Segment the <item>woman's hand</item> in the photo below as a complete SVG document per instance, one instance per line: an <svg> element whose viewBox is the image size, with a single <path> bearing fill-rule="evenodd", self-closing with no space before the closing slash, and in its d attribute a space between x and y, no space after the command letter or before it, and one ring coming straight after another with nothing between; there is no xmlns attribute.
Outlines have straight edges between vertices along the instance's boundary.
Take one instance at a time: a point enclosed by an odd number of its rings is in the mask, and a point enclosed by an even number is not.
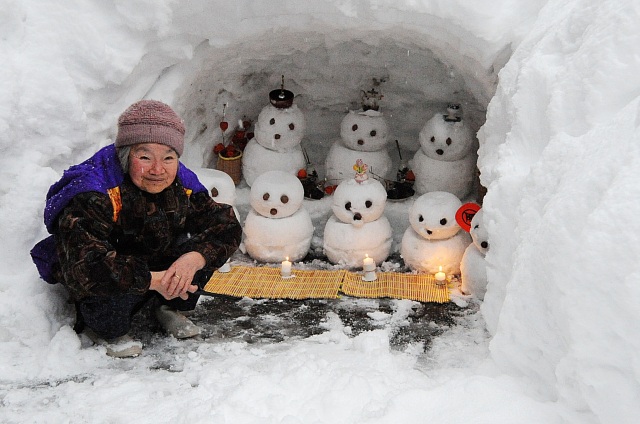
<svg viewBox="0 0 640 424"><path fill-rule="evenodd" d="M179 297L185 300L188 298L188 293L193 293L198 290L197 286L191 284L196 272L203 268L207 264L204 258L199 252L190 252L183 255L174 262L163 274L160 279L159 284L162 290L157 290L167 299L171 299ZM153 282L153 273L152 274L152 284Z"/></svg>

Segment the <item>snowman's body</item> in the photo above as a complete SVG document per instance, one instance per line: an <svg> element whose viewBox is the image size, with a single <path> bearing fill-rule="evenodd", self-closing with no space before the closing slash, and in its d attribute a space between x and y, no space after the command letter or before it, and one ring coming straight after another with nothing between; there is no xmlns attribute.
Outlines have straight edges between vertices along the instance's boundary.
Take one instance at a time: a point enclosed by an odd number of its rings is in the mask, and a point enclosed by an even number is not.
<svg viewBox="0 0 640 424"><path fill-rule="evenodd" d="M473 187L477 160L477 156L474 150L475 142L472 132L464 121L447 121L443 114L436 114L423 127L419 135L420 147L409 164L415 175L415 183L414 188L418 194L439 191L449 192L462 199L470 193Z"/></svg>
<svg viewBox="0 0 640 424"><path fill-rule="evenodd" d="M401 254L407 266L413 270L429 273L437 273L442 266L442 271L450 275L460 275L460 263L466 247L471 243L471 238L466 232L462 231L455 218L457 210L462 206L460 200L453 194L446 192L431 192L423 195L416 199L409 212L410 225L403 235L401 247Z"/></svg>
<svg viewBox="0 0 640 424"><path fill-rule="evenodd" d="M258 118L255 128L255 137L249 141L244 150L242 172L245 180L250 187L257 177L268 171L279 170L295 176L299 170L305 167L306 162L300 144L304 135L305 127L304 115L296 105L285 108L279 108L269 104L263 108Z"/></svg>
<svg viewBox="0 0 640 424"><path fill-rule="evenodd" d="M488 237L488 233L484 227L482 208L474 216L471 222L470 232L473 242L466 248L461 261L461 290L464 294L468 294L482 300L486 292L487 284L487 265L485 256L489 246Z"/></svg>
<svg viewBox="0 0 640 424"><path fill-rule="evenodd" d="M368 165L369 172L386 179L392 167L392 160L387 150L388 138L388 125L383 114L377 111L367 110L366 112L358 111L350 111L343 119L341 123L341 138L333 143L325 161L325 174L328 181L333 184L337 184L342 181L353 178L353 165L358 158Z"/></svg>
<svg viewBox="0 0 640 424"><path fill-rule="evenodd" d="M386 202L386 192L381 183L373 179L369 179L360 183L351 178L339 184L333 195L332 209L334 213L325 224L323 245L325 253L330 262L349 267L362 267L364 258L368 255L378 265L389 256L392 243L392 231L389 221L384 215L384 210Z"/></svg>
<svg viewBox="0 0 640 424"><path fill-rule="evenodd" d="M256 178L250 192L250 202L252 207L244 223L244 247L251 258L264 262L280 262L287 258L293 262L303 259L309 250L314 229L309 213L303 206L304 189L298 178L283 171L268 171Z"/></svg>

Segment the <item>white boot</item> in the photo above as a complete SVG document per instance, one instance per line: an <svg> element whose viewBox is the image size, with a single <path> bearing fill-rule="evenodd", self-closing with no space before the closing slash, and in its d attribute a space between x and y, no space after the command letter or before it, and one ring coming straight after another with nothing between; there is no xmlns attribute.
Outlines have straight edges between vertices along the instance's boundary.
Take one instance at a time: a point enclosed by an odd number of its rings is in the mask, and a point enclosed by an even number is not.
<svg viewBox="0 0 640 424"><path fill-rule="evenodd" d="M120 358L136 357L140 355L142 351L142 343L131 338L128 334L108 340L106 340L97 335L92 329L86 327L83 332L94 344L104 346L106 347L106 354L111 357Z"/></svg>
<svg viewBox="0 0 640 424"><path fill-rule="evenodd" d="M156 309L155 313L158 320L166 332L178 339L182 339L194 337L200 335L201 329L190 320L177 310L173 309L166 305L162 305Z"/></svg>

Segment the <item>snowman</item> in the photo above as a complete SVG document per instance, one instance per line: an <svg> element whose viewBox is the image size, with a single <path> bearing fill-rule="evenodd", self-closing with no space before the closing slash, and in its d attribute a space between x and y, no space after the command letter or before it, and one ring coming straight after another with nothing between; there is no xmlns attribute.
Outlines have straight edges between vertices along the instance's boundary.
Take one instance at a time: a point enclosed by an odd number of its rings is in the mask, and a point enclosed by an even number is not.
<svg viewBox="0 0 640 424"><path fill-rule="evenodd" d="M378 93L373 90L365 93L363 101L363 109L358 111L349 111L346 116L342 119L340 132L341 138L333 143L325 161L325 172L327 180L332 183L336 184L353 176L352 167L356 160L360 159L368 165L370 172L382 178L386 178L392 166L392 161L387 149L389 134L388 124L385 117L378 109L377 103L366 103L381 97Z"/></svg>
<svg viewBox="0 0 640 424"><path fill-rule="evenodd" d="M469 294L481 300L483 299L486 291L487 281L486 262L485 255L489 248L488 233L483 222L483 212L481 208L473 217L468 228L462 227L470 233L473 243L468 246L463 254L460 267L461 271L461 290L463 294Z"/></svg>
<svg viewBox="0 0 640 424"><path fill-rule="evenodd" d="M243 155L242 174L247 184L251 187L258 176L267 171L278 170L291 174L295 176L299 170L305 168L305 161L302 149L300 145L305 131L305 119L303 113L293 102L294 95L291 91L282 89L271 91L269 95L271 103L263 108L259 115L254 131L254 138L246 145Z"/></svg>
<svg viewBox="0 0 640 424"><path fill-rule="evenodd" d="M356 178L351 178L340 183L333 194L332 207L333 214L327 222L324 231L324 251L330 262L353 268L363 266L363 260L368 256L373 259L375 263L379 264L389 256L392 242L392 230L388 220L384 215L386 200L386 192L384 187L379 181L367 177L367 166L360 160L351 168L356 170Z"/></svg>
<svg viewBox="0 0 640 424"><path fill-rule="evenodd" d="M303 206L304 189L297 177L283 171L276 170L265 172L256 178L250 190L250 200L251 208L244 222L244 247L251 258L263 262L281 262L287 258L293 262L303 259L309 250L314 229L309 213Z"/></svg>
<svg viewBox="0 0 640 424"><path fill-rule="evenodd" d="M212 199L218 203L226 204L232 206L237 218L239 219L238 211L235 205L236 199L236 186L231 176L223 171L209 168L191 168L196 174L200 182L208 189Z"/></svg>
<svg viewBox="0 0 640 424"><path fill-rule="evenodd" d="M409 217L410 225L404 233L401 244L401 253L406 265L413 270L430 273L437 273L440 269L448 275L459 275L461 258L466 248L471 242L470 236L462 230L456 221L456 214L461 205L460 199L448 192L431 192L422 195L414 202L409 211Z"/></svg>
<svg viewBox="0 0 640 424"><path fill-rule="evenodd" d="M420 194L436 191L443 191L451 193L461 199L465 198L472 190L477 160L477 156L474 150L475 141L472 131L461 118L459 105L449 105L447 114L436 114L425 124L419 134L420 148L409 164L415 175L415 184L414 189Z"/></svg>

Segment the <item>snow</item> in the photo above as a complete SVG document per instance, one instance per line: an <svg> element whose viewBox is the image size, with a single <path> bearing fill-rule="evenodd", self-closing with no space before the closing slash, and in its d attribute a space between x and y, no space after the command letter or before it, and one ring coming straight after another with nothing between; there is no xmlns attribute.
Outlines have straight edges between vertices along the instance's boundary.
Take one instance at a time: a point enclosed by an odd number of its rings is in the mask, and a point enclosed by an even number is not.
<svg viewBox="0 0 640 424"><path fill-rule="evenodd" d="M640 417L639 309L640 298L639 189L636 178L640 167L640 33L637 29L640 6L635 0L584 0L490 1L340 0L251 2L144 0L101 2L3 0L0 18L0 94L0 241L0 421L7 422L352 422L635 423ZM389 347L389 331L405 322L412 301L394 301L391 316L371 315L380 328L355 335L335 314L327 313L324 334L256 345L239 340L178 341L168 338L156 342L150 352L134 360L113 360L96 348L85 348L71 328L73 320L63 289L40 282L27 252L46 233L41 219L45 192L67 167L113 141L117 116L130 104L143 97L168 101L185 120L188 135L183 162L196 168L211 166L210 148L219 141L223 103L228 121L257 116L284 74L306 121L304 146L319 171L346 111L356 109L360 91L378 80L391 137L398 140L405 158L417 151L419 129L449 102L460 103L479 141L478 164L486 191L482 211L492 247L486 255L488 288L479 313L473 313L473 302L459 295L454 302L472 309L431 343L427 352L411 346L399 351ZM395 250L407 224L402 218L411 202L387 203L386 212L394 232ZM328 219L330 198L306 206L315 225ZM237 207L246 215L248 187L238 187ZM172 367L156 367L158 357L170 360Z"/></svg>

